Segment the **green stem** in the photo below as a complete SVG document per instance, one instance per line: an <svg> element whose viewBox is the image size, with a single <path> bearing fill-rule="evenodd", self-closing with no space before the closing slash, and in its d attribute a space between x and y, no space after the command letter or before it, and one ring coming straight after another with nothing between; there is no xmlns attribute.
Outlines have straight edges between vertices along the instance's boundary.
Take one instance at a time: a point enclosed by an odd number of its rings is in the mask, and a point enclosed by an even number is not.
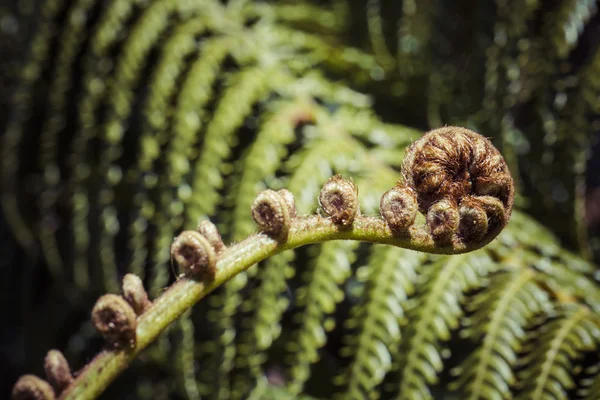
<svg viewBox="0 0 600 400"><path fill-rule="evenodd" d="M296 248L308 244L336 240L353 240L384 244L431 253L446 254L456 254L471 251L484 246L497 235L487 235L487 240L459 247L441 247L432 240L425 226L412 227L405 236L394 236L383 219L378 217L358 216L352 225L346 228L336 225L329 219L318 216L309 216L293 219L286 241L278 241L262 233L252 235L244 240L228 248L221 254L217 263L217 272L213 281L207 282L193 280L183 277L179 279L154 302L151 307L138 317L136 333L137 337L135 349L104 350L82 369L71 385L65 389L60 399L93 399L102 393L106 388L133 360L138 354L157 338L159 334L181 315L213 290L247 268L283 251Z"/></svg>

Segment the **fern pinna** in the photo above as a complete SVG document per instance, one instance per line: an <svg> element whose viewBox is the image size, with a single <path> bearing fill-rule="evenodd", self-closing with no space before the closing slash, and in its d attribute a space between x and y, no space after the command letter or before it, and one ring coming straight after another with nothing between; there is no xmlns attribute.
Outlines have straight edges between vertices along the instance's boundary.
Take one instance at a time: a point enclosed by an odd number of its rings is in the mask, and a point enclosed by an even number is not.
<svg viewBox="0 0 600 400"><path fill-rule="evenodd" d="M445 14L476 18L434 2L404 1L402 9L387 1L280 2L195 0L46 0L36 11L36 22L2 135L2 201L4 216L17 241L31 256L39 252L52 283L43 303L64 303L44 325L44 337L32 336L25 345L42 349L61 346L72 366L82 367L99 345L87 315L94 308L93 326L104 334L110 344L75 378L60 351L47 353L45 369L49 384L32 375L23 376L13 387L13 398L87 398L96 396L147 346L105 396L238 399L256 398L441 398L454 395L474 399L535 398L597 398L600 378L597 358L600 297L594 266L561 248L548 231L521 211L513 210L510 224L491 242L505 224L513 199L500 155L487 150L487 142L461 128L445 128L415 145L405 159L408 146L421 137L421 131L407 127L427 120L432 128L447 122L473 127L498 142L525 193L545 192L544 169L511 149L525 141L553 155L563 142L575 150L585 145L591 107L595 107L597 54L572 73L587 85L573 85L566 75L553 88L545 83L564 73L538 54L566 60L595 11L595 2L566 1L542 11L537 2L515 2L521 12L513 14L503 2L475 10L495 23L481 29L496 41L462 42L485 67L470 81L456 72L466 62L463 53L439 40L449 31ZM451 157L451 172L413 156L427 144L429 160ZM26 309L31 292L23 291L24 319L35 321L41 307ZM334 208L341 201L355 203L363 216ZM583 133L571 143L566 129L575 120ZM580 168L556 178L571 185L582 172ZM394 114L380 105L389 95L394 97ZM32 350L30 368L40 367L41 355ZM516 117L531 108L534 117L524 123ZM555 97L561 93L570 96L563 109ZM460 182L435 190L426 188L446 181ZM566 190L577 210L577 192ZM553 34L538 33L537 20ZM171 265L179 265L184 276L172 273ZM393 247L393 243L426 252Z"/></svg>

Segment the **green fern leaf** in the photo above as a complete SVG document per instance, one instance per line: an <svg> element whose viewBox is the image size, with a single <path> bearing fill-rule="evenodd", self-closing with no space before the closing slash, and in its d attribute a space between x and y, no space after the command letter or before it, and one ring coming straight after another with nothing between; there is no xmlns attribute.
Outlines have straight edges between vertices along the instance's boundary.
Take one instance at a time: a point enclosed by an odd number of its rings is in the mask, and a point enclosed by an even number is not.
<svg viewBox="0 0 600 400"><path fill-rule="evenodd" d="M478 295L466 307L475 314L468 318L469 326L460 333L474 342L483 339L482 345L469 355L453 373L459 377L452 387L455 391L460 387L470 400L494 398L511 398L510 386L515 384L516 380L514 370L518 362L518 355L522 350L526 337L526 330L532 323L533 318L545 311L548 307L548 295L535 283L536 273L528 268L518 268L514 271L498 274L492 278L487 290Z"/></svg>
<svg viewBox="0 0 600 400"><path fill-rule="evenodd" d="M516 398L520 400L529 399L533 400L550 398L561 399L568 399L567 391L574 388L574 383L571 372L575 362L586 352L597 351L600 334L600 327L596 318L587 307L576 305L560 307L555 314L551 316L549 321L541 326L538 331L534 333L539 340L530 356L528 364L521 374L521 379L525 386Z"/></svg>

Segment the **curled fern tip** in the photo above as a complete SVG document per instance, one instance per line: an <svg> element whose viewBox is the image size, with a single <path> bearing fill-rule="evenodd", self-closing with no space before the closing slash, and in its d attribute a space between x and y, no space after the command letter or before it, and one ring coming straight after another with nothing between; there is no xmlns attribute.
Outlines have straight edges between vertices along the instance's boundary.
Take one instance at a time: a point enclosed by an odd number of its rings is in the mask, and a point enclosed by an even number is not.
<svg viewBox="0 0 600 400"><path fill-rule="evenodd" d="M44 369L49 382L50 382L56 391L58 393L62 392L73 380L70 367L62 352L55 350L50 350L47 354L44 363Z"/></svg>
<svg viewBox="0 0 600 400"><path fill-rule="evenodd" d="M287 238L293 216L295 213L295 209L292 193L285 191L290 194L282 194L269 189L262 192L257 196L252 206L252 217L261 230L267 234L281 240L285 240Z"/></svg>
<svg viewBox="0 0 600 400"><path fill-rule="evenodd" d="M132 307L120 296L113 294L107 294L100 297L96 303L92 311L92 322L97 331L110 343L117 348L125 346L135 347L136 337L136 314Z"/></svg>
<svg viewBox="0 0 600 400"><path fill-rule="evenodd" d="M53 390L49 383L44 380L33 375L23 375L15 384L12 391L11 398L13 400L53 400L56 398Z"/></svg>
<svg viewBox="0 0 600 400"><path fill-rule="evenodd" d="M478 241L487 236L491 241L506 225L510 217L514 200L514 183L504 158L489 140L477 133L465 128L449 126L433 130L427 133L408 148L402 167L403 182L398 185L402 187L407 186L415 191L419 210L427 216L427 224L433 239L441 243Z"/></svg>
<svg viewBox="0 0 600 400"><path fill-rule="evenodd" d="M137 275L129 273L124 276L122 286L123 292L123 296L127 302L131 305L137 315L142 314L151 304L148 298L148 296L141 280Z"/></svg>
<svg viewBox="0 0 600 400"><path fill-rule="evenodd" d="M188 276L205 280L212 280L216 272L216 260L217 256L213 247L207 238L197 231L184 231L175 239L171 247L171 257L179 267L182 273Z"/></svg>
<svg viewBox="0 0 600 400"><path fill-rule="evenodd" d="M350 226L359 212L358 193L358 187L351 181L343 179L339 174L330 178L325 184L321 190L319 197L319 203L326 214L330 216L333 222L338 225L345 226Z"/></svg>

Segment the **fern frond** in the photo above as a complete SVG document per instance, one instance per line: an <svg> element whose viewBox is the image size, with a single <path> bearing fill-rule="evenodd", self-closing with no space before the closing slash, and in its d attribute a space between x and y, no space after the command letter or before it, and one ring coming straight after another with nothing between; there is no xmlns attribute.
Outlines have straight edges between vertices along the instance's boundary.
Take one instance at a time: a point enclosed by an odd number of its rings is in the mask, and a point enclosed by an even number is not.
<svg viewBox="0 0 600 400"><path fill-rule="evenodd" d="M424 257L418 253L390 247L373 246L368 263L357 270L357 277L366 284L364 301L358 306L353 308L355 315L345 322L346 328L352 328L351 333L345 337L346 344L341 351L342 355L348 357L353 355L353 361L344 374L336 380L338 385L347 387L339 398L348 399L378 399L379 394L376 388L383 380L386 373L391 369L393 357L401 340L400 326L404 319L404 314L407 308L407 299L415 290L414 283L421 263Z"/></svg>
<svg viewBox="0 0 600 400"><path fill-rule="evenodd" d="M294 3L292 2L286 3L281 4L275 3L269 5L268 12L273 14L276 20L294 27L319 32L321 35L340 32L346 23L345 13L339 13L339 10L333 10L329 7L324 7L300 2Z"/></svg>
<svg viewBox="0 0 600 400"><path fill-rule="evenodd" d="M182 2L163 2L159 1L150 5L133 28L123 48L123 54L115 67L114 78L109 84L106 100L109 104L101 137L108 146L101 150L96 171L100 184L98 191L99 201L97 205L101 220L99 236L99 243L102 250L100 264L103 271L107 272L115 269L114 240L120 229L113 201L115 194L115 186L121 181L123 172L117 162L121 157L124 150L123 141L126 119L132 111L136 88L140 83L141 71L158 39L169 27L171 14L184 11L198 13L196 17L183 23L165 43L163 52L164 56L158 64L150 83L153 89L148 99L146 110L150 126L141 146L148 146L153 136L151 132L162 132L160 113L153 112L160 107L160 99L172 93L175 80L161 78L166 74L175 74L185 55L194 50L196 43L193 37L200 34L206 29L207 21L218 18L215 12L210 9L211 3L199 4L191 6ZM152 292L165 284L165 278L156 280L151 288ZM141 164L144 170L148 169L147 165ZM91 201L92 209L97 202ZM159 143L165 141L157 137Z"/></svg>
<svg viewBox="0 0 600 400"><path fill-rule="evenodd" d="M212 97L214 90L213 86L218 76L219 68L230 50L233 38L219 36L204 40L201 52L197 58L192 61L188 71L183 80L173 111L172 130L173 136L167 145L164 156L165 160L164 173L159 175L157 182L151 169L144 175L144 164L148 169L159 152L160 145L152 138L148 138L148 142L144 144L145 132L141 134L141 152L137 168L132 168L128 174L134 182L141 182L133 196L133 214L129 228L129 247L131 254L130 271L139 275L144 272L143 265L147 258L148 250L146 246L148 223L153 213L168 214L169 223L157 223L157 237L167 237L175 229L183 225L183 209L192 196L188 180L192 163L195 159L194 144L201 143L202 121L207 112L206 106ZM160 198L160 207L156 207L145 193L156 186L163 188ZM174 187L178 187L174 194Z"/></svg>
<svg viewBox="0 0 600 400"><path fill-rule="evenodd" d="M468 327L460 333L472 342L478 342L483 339L482 345L469 355L453 372L458 378L451 388L455 390L460 388L462 392L468 395L470 400L494 398L511 398L511 387L516 381L514 370L526 339L526 330L532 323L533 318L549 308L548 294L535 282L536 274L532 269L520 267L513 271L502 273L492 277L487 289L476 296L467 306L474 314L468 318Z"/></svg>
<svg viewBox="0 0 600 400"><path fill-rule="evenodd" d="M66 4L61 0L45 1L40 10L42 17L39 23L38 30L31 42L28 58L21 72L21 81L14 95L13 117L9 120L2 138L2 203L6 220L13 230L18 241L27 248L32 248L34 241L32 230L20 211L17 187L17 181L19 174L19 147L23 142L26 136L25 127L26 122L31 119L34 106L34 88L44 71L44 67L51 55L51 47L53 39L53 33L58 29L56 18Z"/></svg>
<svg viewBox="0 0 600 400"><path fill-rule="evenodd" d="M376 212L379 200L378 193L381 193L394 182L395 178L394 172L376 163L367 163L362 167L367 170L361 174L358 183L367 189L366 196L361 199L361 204L367 213ZM268 268L269 262L265 267L258 270L257 280L271 279L274 285L280 292L264 292L255 290L250 297L241 304L240 308L244 308L259 310L267 303L284 305L285 300L277 300L285 286L286 270L281 264L278 269ZM305 172L302 168L296 168L288 183L287 187L296 193L310 188L302 178L305 173L315 178L319 176L314 171L315 164L307 163ZM342 154L336 154L329 151L323 155L320 151L323 147L317 145L306 150L310 153L314 151L318 153L311 156L327 156L320 162L330 164L330 168L345 172L347 161ZM260 363L260 358L253 358L251 354L247 354L248 344L246 340L241 339L236 356L236 364L243 369L247 367L250 359ZM346 142L352 145L348 148L354 150L353 160L359 155L365 157L364 149L347 134L340 132L336 142L336 147L340 149L341 143ZM252 316L251 319L242 319L242 323L248 326L239 334L244 337L252 336L256 342L262 339L254 336L256 332L250 329L250 334L247 329L257 322ZM249 383L246 379L238 378L236 397L245 397ZM308 202L298 199L295 206L300 210L308 210L314 204L314 200ZM317 112L315 118L317 129L326 117L322 112ZM324 178L322 182L318 178L310 182L316 185L315 192L323 184ZM225 291L227 300L240 294ZM276 265L280 264L279 260L274 260ZM255 274L249 271L250 277ZM267 314L272 316L272 310ZM256 364L253 369L257 371ZM333 119L338 119L336 114ZM322 145L327 147L327 142ZM372 171L372 176L368 173Z"/></svg>
<svg viewBox="0 0 600 400"><path fill-rule="evenodd" d="M353 242L335 242L322 244L316 257L310 264L309 270L303 272L303 279L309 284L298 289L296 303L303 310L294 317L296 322L301 326L293 332L291 342L288 343L288 351L287 360L289 381L287 386L291 393L297 394L301 392L304 385L310 375L310 365L318 361L319 357L319 350L325 345L327 338L326 332L332 329L335 325L335 321L332 315L336 308L336 304L343 300L344 294L341 285L351 276L351 266L355 259L354 251L358 244Z"/></svg>
<svg viewBox="0 0 600 400"><path fill-rule="evenodd" d="M585 382L582 382L584 386L578 388L577 394L581 399L588 400L592 400L596 399L600 390L600 364L596 363L585 370L586 376Z"/></svg>
<svg viewBox="0 0 600 400"><path fill-rule="evenodd" d="M287 154L286 146L293 142L296 138L294 129L301 124L313 122L315 117L314 112L315 104L303 97L270 104L271 111L264 116L265 120L260 129L248 153L241 164L237 190L231 192L235 205L233 212L233 239L238 240L245 237L255 229L254 223L248 218L247 211L251 206L257 192L265 189L265 180L273 177Z"/></svg>
<svg viewBox="0 0 600 400"><path fill-rule="evenodd" d="M138 166L133 170L131 175L144 175L157 177L143 182L145 187L140 188L134 196L135 200L143 205L143 207L152 211L153 216L147 220L143 219L144 214L140 213L134 224L149 225L135 240L142 244L150 232L155 232L153 244L146 246L150 251L150 265L166 265L169 259L168 247L176 229L180 229L182 222L183 204L173 201L172 194L173 185L169 180L172 166L167 163L172 160L172 143L181 140L177 146L185 145L186 141L175 136L171 118L174 110L170 106L183 76L187 71L186 59L192 57L199 47L197 42L212 25L203 18L192 18L177 27L162 48L161 58L152 76L150 85L152 89L147 99L143 112L145 116L146 126L140 138L141 153L138 158ZM149 288L151 292L156 292L166 285L169 275L167 269L159 268L151 278ZM204 45L199 55L200 59L209 58L202 66L216 68L209 63L220 62L226 50L217 53L216 60L205 54ZM203 77L215 79L208 71ZM205 93L211 93L208 88ZM221 41L221 45L228 43ZM142 180L138 178L134 182ZM168 168L169 172L164 171Z"/></svg>
<svg viewBox="0 0 600 400"><path fill-rule="evenodd" d="M280 71L276 68L265 69L260 66L248 68L233 77L219 102L212 119L208 125L204 139L204 144L194 169L194 178L191 188L193 193L203 193L202 199L193 199L189 204L186 214L186 221L197 221L202 215L212 215L219 200L217 189L221 188L224 182L222 174L227 171L225 160L231 153L231 147L235 145L238 139L234 135L237 129L243 124L245 117L249 115L254 104L264 98L272 88L278 84L284 84L286 77L281 75ZM219 165L218 169L212 168Z"/></svg>
<svg viewBox="0 0 600 400"><path fill-rule="evenodd" d="M460 304L466 291L474 289L481 285L481 279L500 267L484 252L480 251L466 255L443 258L432 265L423 268L425 284L419 288L412 313L409 318L404 342L398 353L401 358L394 363L400 367L401 379L397 395L398 399L431 398L430 385L437 383L439 374L444 368L443 358L441 351L443 346L451 337L451 333L459 327L460 319L464 313Z"/></svg>
<svg viewBox="0 0 600 400"><path fill-rule="evenodd" d="M259 379L262 373L261 366L267 358L266 352L281 333L281 316L291 301L283 293L288 289L287 280L293 276L294 270L291 264L295 257L295 253L290 251L273 257L260 266L259 271L256 276L257 284L250 294L248 299L244 301L244 310L248 315L242 317L240 324L242 329L239 334L235 362L237 371L234 377L234 394L239 398L250 392L252 382Z"/></svg>
<svg viewBox="0 0 600 400"><path fill-rule="evenodd" d="M375 58L369 54L353 48L338 47L335 42L331 43L314 34L296 30L283 26L276 25L264 27L269 37L273 39L273 44L284 48L291 47L295 48L297 53L302 55L302 60L289 60L290 67L301 70L308 66L312 67L321 66L327 71L339 72L342 71L353 71L352 78L354 82L363 83L368 80L372 71L380 68Z"/></svg>
<svg viewBox="0 0 600 400"><path fill-rule="evenodd" d="M87 219L90 214L90 203L85 184L92 173L89 156L90 151L89 147L92 140L96 139L98 120L97 113L107 89L105 84L111 71L112 63L109 56L109 52L120 48L122 39L120 35L128 33L127 21L136 10L138 3L126 1L112 3L103 10L82 60L83 67L82 88L79 104L78 127L75 131L72 141L69 159L72 168L67 187L72 193L72 223L71 223L73 246L74 279L77 287L84 289L88 286L90 278L87 254L91 240Z"/></svg>
<svg viewBox="0 0 600 400"><path fill-rule="evenodd" d="M182 382L181 383L182 390L188 400L200 400L201 397L199 391L196 379L196 368L194 356L194 349L195 345L194 338L194 327L190 312L187 312L178 320L174 330L179 334L181 340L177 341L172 344L175 348L175 366L178 371L178 375Z"/></svg>
<svg viewBox="0 0 600 400"><path fill-rule="evenodd" d="M94 0L80 0L70 7L66 21L66 25L58 38L60 49L56 58L56 67L54 68L48 100L49 105L47 114L43 123L40 138L40 167L43 172L44 182L47 188L44 194L39 198L41 221L39 225L39 234L40 244L50 269L57 276L62 274L65 267L55 234L57 217L54 209L61 193L59 186L60 182L66 175L65 164L59 157L59 135L64 132L64 126L69 123L66 113L69 103L68 94L72 87L71 75L76 67L76 57L87 36L85 33L86 19L80 16L91 12L94 5Z"/></svg>
<svg viewBox="0 0 600 400"><path fill-rule="evenodd" d="M550 398L567 399L569 390L574 388L574 383L571 373L575 363L587 352L597 351L600 337L600 326L595 315L585 306L577 305L566 305L556 310L556 314L551 316L549 321L541 326L534 334L538 340L529 358L528 366L519 374L524 387L516 398L520 400L530 399L534 400Z"/></svg>

